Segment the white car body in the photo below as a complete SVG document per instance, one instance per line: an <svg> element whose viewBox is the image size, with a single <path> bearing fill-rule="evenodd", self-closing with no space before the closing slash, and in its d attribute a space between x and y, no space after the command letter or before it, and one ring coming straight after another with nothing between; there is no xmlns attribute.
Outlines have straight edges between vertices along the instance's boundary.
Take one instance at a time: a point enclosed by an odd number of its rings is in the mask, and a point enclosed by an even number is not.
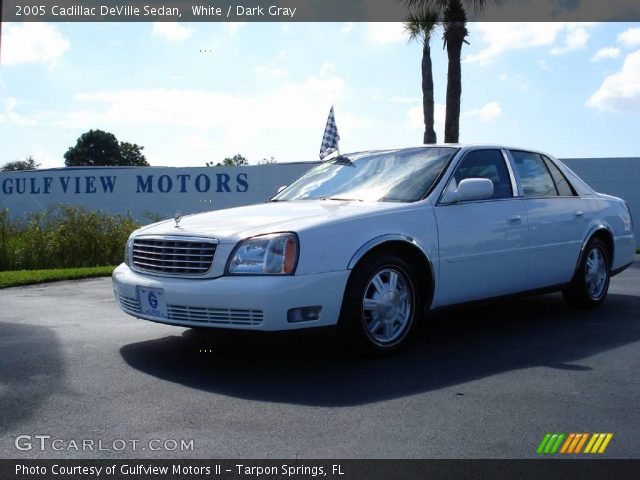
<svg viewBox="0 0 640 480"><path fill-rule="evenodd" d="M635 243L629 210L623 200L595 192L562 163L548 155L573 187L575 196L526 197L511 152L517 150L499 146L456 146L456 151L425 198L411 203L325 200L303 200L261 204L186 216L179 221L169 220L141 228L132 234L131 240L176 238L184 241L192 237L213 241L216 245L212 266L206 273L196 276L185 276L147 271L128 258L129 266L123 263L113 272L113 288L120 307L128 314L152 321L188 327L211 327L268 331L277 331L336 325L350 275L360 259L373 249L390 242L395 246L418 251L430 278L428 291L422 292L427 309L530 291L560 289L571 283L587 243L596 234L611 244L610 272L617 273L633 262ZM464 155L479 150L499 150L508 166L513 192L508 198L452 203L444 202L454 172ZM230 275L225 273L230 256L239 243L247 238L277 232L293 232L299 240L297 267L292 275ZM321 306L318 319L291 323L287 317L291 309ZM156 291L160 310L150 314L149 300L142 297Z"/></svg>

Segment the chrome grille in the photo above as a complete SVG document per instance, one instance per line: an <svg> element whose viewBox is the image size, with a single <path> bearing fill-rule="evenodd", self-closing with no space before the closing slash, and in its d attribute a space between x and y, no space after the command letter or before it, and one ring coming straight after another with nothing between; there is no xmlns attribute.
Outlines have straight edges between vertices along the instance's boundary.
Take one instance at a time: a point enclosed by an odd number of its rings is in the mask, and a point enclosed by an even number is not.
<svg viewBox="0 0 640 480"><path fill-rule="evenodd" d="M217 245L217 241L208 239L182 237L140 237L134 239L132 256L133 266L138 270L160 274L183 276L193 276L206 274L211 268Z"/></svg>
<svg viewBox="0 0 640 480"><path fill-rule="evenodd" d="M168 315L171 320L181 321L200 322L210 324L249 325L258 325L263 322L264 316L263 312L259 310L227 309L172 305L168 305Z"/></svg>
<svg viewBox="0 0 640 480"><path fill-rule="evenodd" d="M138 300L133 298L127 297L116 293L116 298L122 309L126 312L132 314L138 314L140 311L140 304Z"/></svg>

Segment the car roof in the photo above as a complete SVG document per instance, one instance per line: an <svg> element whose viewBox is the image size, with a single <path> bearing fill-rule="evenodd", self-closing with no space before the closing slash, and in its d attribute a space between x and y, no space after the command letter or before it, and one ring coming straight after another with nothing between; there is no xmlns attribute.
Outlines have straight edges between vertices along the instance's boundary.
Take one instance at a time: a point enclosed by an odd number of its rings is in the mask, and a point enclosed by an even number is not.
<svg viewBox="0 0 640 480"><path fill-rule="evenodd" d="M500 144L495 144L489 143L485 144L479 143L467 143L463 144L459 143L439 143L435 144L426 144L402 147L395 148L368 150L345 153L345 155L373 155L391 152L415 150L426 148L456 148L464 151L478 149L495 149L518 150L528 152L540 153L554 159L554 156L535 148L518 147Z"/></svg>

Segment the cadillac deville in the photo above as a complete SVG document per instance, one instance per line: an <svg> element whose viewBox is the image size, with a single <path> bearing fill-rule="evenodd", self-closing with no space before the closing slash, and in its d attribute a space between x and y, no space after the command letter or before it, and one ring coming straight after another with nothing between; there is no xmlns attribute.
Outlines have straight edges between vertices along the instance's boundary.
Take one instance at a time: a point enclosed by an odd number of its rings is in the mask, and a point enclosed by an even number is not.
<svg viewBox="0 0 640 480"><path fill-rule="evenodd" d="M360 350L378 353L397 349L404 343L417 321L433 308L526 292L561 291L569 304L579 308L598 307L606 297L610 279L632 263L635 247L631 214L624 200L595 192L558 159L536 151L495 146L444 145L348 154L323 162L263 204L179 217L135 230L126 243L125 260L112 274L116 300L124 312L139 318L178 326L277 331L336 325L339 335Z"/></svg>

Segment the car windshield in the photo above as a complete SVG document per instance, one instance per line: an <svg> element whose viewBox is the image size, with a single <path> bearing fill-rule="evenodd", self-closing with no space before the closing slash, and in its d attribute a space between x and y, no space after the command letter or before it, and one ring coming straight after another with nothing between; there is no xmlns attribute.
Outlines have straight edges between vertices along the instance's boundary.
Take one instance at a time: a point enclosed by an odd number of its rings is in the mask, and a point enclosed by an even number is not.
<svg viewBox="0 0 640 480"><path fill-rule="evenodd" d="M339 156L318 165L274 197L270 201L313 200L319 199L338 200L408 202L420 200L430 189L444 167L458 149L450 147L421 147L417 148L388 151L359 153Z"/></svg>

